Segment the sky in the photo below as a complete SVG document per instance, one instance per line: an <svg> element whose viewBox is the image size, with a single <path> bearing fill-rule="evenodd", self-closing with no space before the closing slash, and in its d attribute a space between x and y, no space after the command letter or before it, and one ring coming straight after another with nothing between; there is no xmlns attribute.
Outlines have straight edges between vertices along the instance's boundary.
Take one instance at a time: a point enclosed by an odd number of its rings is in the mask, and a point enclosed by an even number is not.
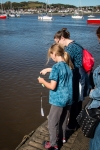
<svg viewBox="0 0 100 150"><path fill-rule="evenodd" d="M64 4L68 4L78 6L95 6L100 5L100 0L2 0L4 4L6 1L16 2L20 2L27 1L25 2L31 1L35 1L44 2L48 1L49 4L55 4L59 3Z"/></svg>

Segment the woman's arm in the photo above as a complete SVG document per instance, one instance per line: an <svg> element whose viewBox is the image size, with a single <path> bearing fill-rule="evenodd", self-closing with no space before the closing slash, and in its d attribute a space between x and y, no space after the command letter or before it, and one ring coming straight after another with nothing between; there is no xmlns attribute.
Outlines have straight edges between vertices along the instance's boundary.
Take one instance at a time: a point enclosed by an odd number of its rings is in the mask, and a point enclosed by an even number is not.
<svg viewBox="0 0 100 150"><path fill-rule="evenodd" d="M52 82L48 82L43 79L44 78L39 77L38 79L39 83L43 84L44 86L51 90L54 90L56 88L57 82L53 80L50 81Z"/></svg>
<svg viewBox="0 0 100 150"><path fill-rule="evenodd" d="M40 74L44 75L49 72L51 72L52 68L46 68L42 70L41 69Z"/></svg>

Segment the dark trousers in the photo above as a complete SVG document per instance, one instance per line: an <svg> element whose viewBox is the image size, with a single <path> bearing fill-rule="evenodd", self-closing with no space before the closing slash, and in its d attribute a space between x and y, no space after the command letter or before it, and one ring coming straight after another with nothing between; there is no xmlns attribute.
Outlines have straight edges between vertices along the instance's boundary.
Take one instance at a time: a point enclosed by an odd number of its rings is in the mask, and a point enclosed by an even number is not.
<svg viewBox="0 0 100 150"><path fill-rule="evenodd" d="M85 86L86 84L84 83L88 83L87 78L88 80L87 75L83 68L81 67L79 68L75 68L73 72L73 103L71 107L70 113L70 117L68 125L68 128L73 129L77 128L78 126L78 124L76 118L81 110L82 108L82 102L84 99L84 93L86 93L85 90L86 89ZM79 98L79 81L80 83L82 88L81 89L81 94Z"/></svg>
<svg viewBox="0 0 100 150"><path fill-rule="evenodd" d="M70 129L74 129L79 127L78 123L77 122L76 118L81 110L82 108L82 101L75 103L71 106L70 115L70 120L69 118L68 128Z"/></svg>

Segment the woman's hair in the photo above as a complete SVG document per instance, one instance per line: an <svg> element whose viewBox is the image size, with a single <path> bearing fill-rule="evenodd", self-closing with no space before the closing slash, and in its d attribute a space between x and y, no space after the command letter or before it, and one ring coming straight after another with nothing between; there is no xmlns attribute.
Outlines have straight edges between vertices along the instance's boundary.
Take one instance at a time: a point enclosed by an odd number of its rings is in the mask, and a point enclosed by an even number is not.
<svg viewBox="0 0 100 150"><path fill-rule="evenodd" d="M100 25L96 31L97 36L100 40Z"/></svg>
<svg viewBox="0 0 100 150"><path fill-rule="evenodd" d="M61 39L61 37L65 37L63 38L68 39L70 38L70 34L68 30L67 32L67 28L62 28L61 30L57 32L54 36L54 40L56 38Z"/></svg>
<svg viewBox="0 0 100 150"><path fill-rule="evenodd" d="M52 55L55 51L55 55L57 56L61 56L71 69L74 69L74 66L71 60L70 55L66 52L65 51L63 47L61 45L57 44L54 44L49 48L48 53L48 59L47 63L48 63L50 58L51 58L51 53Z"/></svg>

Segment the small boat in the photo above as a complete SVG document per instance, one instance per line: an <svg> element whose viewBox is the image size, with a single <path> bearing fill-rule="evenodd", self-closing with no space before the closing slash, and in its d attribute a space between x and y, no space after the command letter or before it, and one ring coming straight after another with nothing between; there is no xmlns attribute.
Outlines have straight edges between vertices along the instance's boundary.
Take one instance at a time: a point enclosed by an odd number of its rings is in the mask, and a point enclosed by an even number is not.
<svg viewBox="0 0 100 150"><path fill-rule="evenodd" d="M15 17L15 14L9 14L9 17L13 17L11 18Z"/></svg>
<svg viewBox="0 0 100 150"><path fill-rule="evenodd" d="M3 14L3 12L2 1L1 2L1 9L2 13L0 15L0 19L6 19L7 17L7 15Z"/></svg>
<svg viewBox="0 0 100 150"><path fill-rule="evenodd" d="M43 16L38 16L38 19L41 20L48 21L52 21L53 19L53 17L51 16L45 15Z"/></svg>
<svg viewBox="0 0 100 150"><path fill-rule="evenodd" d="M62 13L61 17L65 17L65 15L66 14Z"/></svg>
<svg viewBox="0 0 100 150"><path fill-rule="evenodd" d="M47 13L47 2L46 5L46 15L40 14L42 15L38 16L38 20L47 21L52 21L53 19L52 14L50 17ZM48 1L49 0L47 0L47 1Z"/></svg>
<svg viewBox="0 0 100 150"><path fill-rule="evenodd" d="M81 8L81 0L79 0L80 2L80 8L78 7L77 11L76 9L73 16L72 14L72 18L75 19L83 19L83 10Z"/></svg>
<svg viewBox="0 0 100 150"><path fill-rule="evenodd" d="M96 16L93 15L89 15L88 17L92 18Z"/></svg>
<svg viewBox="0 0 100 150"><path fill-rule="evenodd" d="M8 17L5 15L0 15L0 19L6 19Z"/></svg>
<svg viewBox="0 0 100 150"><path fill-rule="evenodd" d="M90 18L92 19L87 19L87 24L100 24L100 18Z"/></svg>
<svg viewBox="0 0 100 150"><path fill-rule="evenodd" d="M18 17L20 17L20 14L17 13L15 16Z"/></svg>
<svg viewBox="0 0 100 150"><path fill-rule="evenodd" d="M52 16L45 15L47 16L43 16L42 19L43 20L48 20L49 21L53 19Z"/></svg>
<svg viewBox="0 0 100 150"><path fill-rule="evenodd" d="M82 19L83 17L84 16L80 15L78 14L79 13L75 14L71 17L74 19Z"/></svg>
<svg viewBox="0 0 100 150"><path fill-rule="evenodd" d="M95 17L93 14L93 12L87 17L91 18Z"/></svg>

